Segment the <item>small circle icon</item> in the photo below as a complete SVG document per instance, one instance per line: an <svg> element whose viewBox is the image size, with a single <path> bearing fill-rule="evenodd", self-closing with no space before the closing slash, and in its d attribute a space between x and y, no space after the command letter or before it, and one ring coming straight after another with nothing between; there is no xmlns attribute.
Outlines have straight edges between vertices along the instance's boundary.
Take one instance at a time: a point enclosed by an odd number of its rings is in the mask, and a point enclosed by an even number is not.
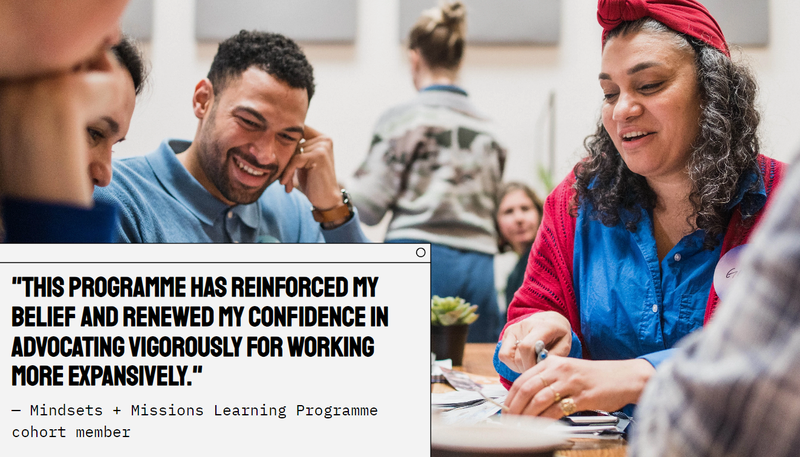
<svg viewBox="0 0 800 457"><path fill-rule="evenodd" d="M425 257L426 253L426 250L423 248L421 247L416 249L416 255L420 258L421 258Z"/></svg>

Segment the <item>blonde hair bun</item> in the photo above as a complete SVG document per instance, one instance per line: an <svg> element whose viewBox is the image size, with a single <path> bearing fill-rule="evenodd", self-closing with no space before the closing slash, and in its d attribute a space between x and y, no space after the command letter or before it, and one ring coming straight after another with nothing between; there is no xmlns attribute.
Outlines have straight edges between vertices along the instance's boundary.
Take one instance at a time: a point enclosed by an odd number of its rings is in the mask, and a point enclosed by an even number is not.
<svg viewBox="0 0 800 457"><path fill-rule="evenodd" d="M443 25L445 25L449 28L463 37L465 35L466 9L463 3L459 1L449 3L443 3L440 7Z"/></svg>
<svg viewBox="0 0 800 457"><path fill-rule="evenodd" d="M464 51L466 31L466 6L460 1L453 2L442 2L440 6L423 11L410 33L409 40L409 48L419 50L427 63L433 67L439 67L451 69L459 66Z"/></svg>

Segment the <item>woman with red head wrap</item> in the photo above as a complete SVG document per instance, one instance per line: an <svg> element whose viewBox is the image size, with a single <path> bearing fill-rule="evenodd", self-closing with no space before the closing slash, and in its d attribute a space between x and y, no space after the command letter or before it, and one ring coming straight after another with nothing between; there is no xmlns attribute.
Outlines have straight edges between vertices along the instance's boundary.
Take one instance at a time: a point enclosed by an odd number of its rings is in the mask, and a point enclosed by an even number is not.
<svg viewBox="0 0 800 457"><path fill-rule="evenodd" d="M588 154L546 200L544 219L532 250L524 283L509 306L509 319L496 354L494 364L511 389L505 403L512 413L558 417L581 409L616 410L636 403L655 367L670 356L674 343L709 320L719 299L713 280L718 260L734 247L745 243L782 174L783 164L760 155L757 131L759 115L755 108L756 84L748 69L731 60L726 40L715 20L699 2L692 0L599 0L598 19L604 29L600 81L604 98L598 130L584 141ZM537 364L536 341L544 341L550 356Z"/></svg>
<svg viewBox="0 0 800 457"><path fill-rule="evenodd" d="M605 45L608 33L616 28L624 22L632 22L647 17L661 23L674 31L693 37L717 49L730 58L730 53L724 36L718 24L705 7L697 1L690 0L602 0L598 4L597 20L603 28L602 40Z"/></svg>

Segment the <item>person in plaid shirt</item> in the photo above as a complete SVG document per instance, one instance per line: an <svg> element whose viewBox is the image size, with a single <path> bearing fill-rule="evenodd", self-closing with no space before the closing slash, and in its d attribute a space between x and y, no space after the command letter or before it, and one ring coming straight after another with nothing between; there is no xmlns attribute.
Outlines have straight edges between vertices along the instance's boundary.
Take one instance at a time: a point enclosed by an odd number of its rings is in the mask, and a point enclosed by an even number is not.
<svg viewBox="0 0 800 457"><path fill-rule="evenodd" d="M794 162L774 202L741 258L741 269L712 321L701 331L687 337L675 357L661 365L643 393L637 412L637 421L630 446L630 456L795 456L800 452L800 318L800 182L800 161L798 156Z"/></svg>

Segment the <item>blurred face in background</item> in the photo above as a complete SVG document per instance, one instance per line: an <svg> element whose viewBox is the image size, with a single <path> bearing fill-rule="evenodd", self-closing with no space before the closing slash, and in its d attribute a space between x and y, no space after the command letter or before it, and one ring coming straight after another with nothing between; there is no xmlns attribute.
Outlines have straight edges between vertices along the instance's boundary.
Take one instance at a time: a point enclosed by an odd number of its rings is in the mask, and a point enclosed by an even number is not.
<svg viewBox="0 0 800 457"><path fill-rule="evenodd" d="M510 244L515 252L521 254L523 249L532 243L535 238L541 219L539 212L534 203L521 188L510 192L504 196L499 206L497 220L501 236Z"/></svg>
<svg viewBox="0 0 800 457"><path fill-rule="evenodd" d="M124 140L128 132L134 109L136 95L133 80L129 71L120 65L116 65L109 73L119 82L115 86L117 90L112 103L107 105L100 116L90 122L86 129L89 148L89 174L94 186L105 187L110 183L112 176L112 146Z"/></svg>

